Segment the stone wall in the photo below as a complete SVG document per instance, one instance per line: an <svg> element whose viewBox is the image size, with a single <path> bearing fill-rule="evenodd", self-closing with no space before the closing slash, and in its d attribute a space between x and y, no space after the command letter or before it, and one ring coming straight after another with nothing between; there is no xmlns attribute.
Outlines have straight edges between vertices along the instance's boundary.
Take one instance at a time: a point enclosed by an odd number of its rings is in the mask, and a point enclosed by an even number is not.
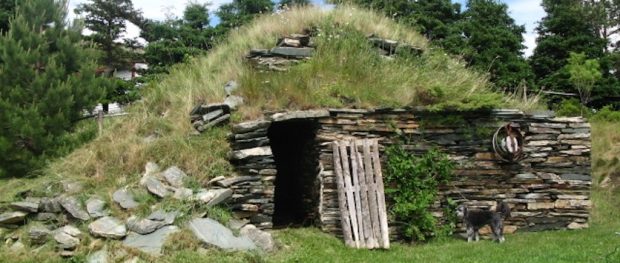
<svg viewBox="0 0 620 263"><path fill-rule="evenodd" d="M316 146L319 150L318 200L318 217L314 223L325 231L340 235L339 210L329 142L349 138L378 138L383 148L402 138L408 141L402 146L415 153L422 153L434 146L447 153L456 164L455 176L451 183L441 187L439 197L432 209L435 216L442 217L442 205L448 197L472 207L483 209L494 209L497 200L504 200L512 207L512 217L506 221L506 232L587 227L589 217L591 176L590 163L590 125L581 118L556 118L549 114L528 115L516 110L504 110L469 112L447 112L435 113L422 110L350 110L335 109L327 110L281 113L267 116L265 121L236 125L231 136L234 152L232 156L240 176L249 180L241 183L235 192L238 208L252 207L253 223L269 227L269 220L273 213L273 182L277 173L269 146L269 139L264 136L270 123L300 119L317 122ZM495 154L491 143L494 131L508 123L519 126L524 138L525 157L517 163L502 162Z"/></svg>

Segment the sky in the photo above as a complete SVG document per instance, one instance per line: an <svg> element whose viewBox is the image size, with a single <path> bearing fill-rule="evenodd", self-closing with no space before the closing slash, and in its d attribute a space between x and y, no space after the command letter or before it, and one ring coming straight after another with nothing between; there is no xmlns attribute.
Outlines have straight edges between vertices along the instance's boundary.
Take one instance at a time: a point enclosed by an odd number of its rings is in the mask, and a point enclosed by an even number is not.
<svg viewBox="0 0 620 263"><path fill-rule="evenodd" d="M515 20L518 25L525 25L527 31L524 35L525 45L527 48L524 52L526 56L530 56L536 45L535 41L536 37L535 27L537 26L538 22L545 14L540 4L542 0L500 0L508 5L510 14ZM164 20L168 15L177 16L181 16L185 6L189 0L133 0L134 7L142 10L144 17L153 19ZM230 0L193 0L199 3L211 3L209 8L213 12L223 4L233 2ZM132 25L128 27L126 36L131 38L139 36L139 29ZM80 3L88 2L88 0L69 0L70 10L71 15L74 16L73 9ZM324 0L311 0L314 4L325 5ZM461 3L464 9L466 0L452 0L455 2ZM219 20L213 16L212 19L212 24L216 24Z"/></svg>

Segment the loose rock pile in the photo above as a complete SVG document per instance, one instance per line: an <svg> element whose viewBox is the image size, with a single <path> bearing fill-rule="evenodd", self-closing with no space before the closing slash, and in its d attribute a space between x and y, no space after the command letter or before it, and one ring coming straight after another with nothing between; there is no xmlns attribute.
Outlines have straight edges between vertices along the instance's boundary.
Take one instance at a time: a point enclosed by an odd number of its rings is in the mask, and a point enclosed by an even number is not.
<svg viewBox="0 0 620 263"><path fill-rule="evenodd" d="M105 199L100 196L90 196L84 204L78 196L83 186L76 182L69 182L72 186L61 195L52 197L29 197L23 200L11 203L8 208L14 210L0 213L0 235L8 231L21 229L24 224L29 223L26 232L28 242L24 242L19 235L11 235L4 243L16 250L25 249L27 245L34 248L44 246L49 240L53 240L60 255L69 257L74 255L77 248L98 239L107 240L122 240L124 247L136 249L153 256L160 256L166 239L184 227L192 230L198 239L208 246L213 246L223 249L241 250L256 249L271 250L274 246L255 245L257 241L269 244L273 243L270 234L258 230L245 233L238 237L232 234L231 230L212 219L196 217L187 225L177 225L176 219L182 214L177 211L168 211L157 208L146 217L130 216L126 220L121 219L124 215L113 215L107 207ZM140 181L141 186L158 199L173 198L193 202L206 207L211 207L231 200L233 190L221 187L213 182L215 187L199 189L195 191L184 186L189 176L175 165L161 172L157 164L150 162L145 166L145 172ZM134 197L134 188L127 186L119 189L112 194L111 199L118 206L129 213L141 206ZM99 258L109 258L107 251L101 250L91 255L92 260ZM237 229L254 226L246 226L248 221L235 221L234 224ZM77 226L84 222L85 230L80 230Z"/></svg>
<svg viewBox="0 0 620 263"><path fill-rule="evenodd" d="M401 42L394 40L386 39L378 37L373 34L368 37L369 42L374 46L377 47L381 54L386 57L391 57L395 55L400 52L405 53L411 54L415 56L420 56L423 52L423 50L412 45Z"/></svg>
<svg viewBox="0 0 620 263"><path fill-rule="evenodd" d="M305 59L312 57L314 50L314 46L308 34L294 34L278 39L276 47L269 49L252 49L246 57L255 67L261 70L272 71L287 71L290 66L297 64Z"/></svg>

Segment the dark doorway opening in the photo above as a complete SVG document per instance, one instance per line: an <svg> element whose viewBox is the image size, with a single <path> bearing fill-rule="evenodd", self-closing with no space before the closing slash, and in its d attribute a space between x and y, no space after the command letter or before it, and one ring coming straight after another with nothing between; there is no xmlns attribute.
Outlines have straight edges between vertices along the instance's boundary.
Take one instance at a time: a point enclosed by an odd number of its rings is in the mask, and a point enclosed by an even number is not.
<svg viewBox="0 0 620 263"><path fill-rule="evenodd" d="M318 153L315 138L318 125L315 121L306 120L291 121L272 123L268 131L268 135L276 164L277 172L275 182L273 228L284 227L295 227L312 225L317 217L319 195L317 186L318 160Z"/></svg>

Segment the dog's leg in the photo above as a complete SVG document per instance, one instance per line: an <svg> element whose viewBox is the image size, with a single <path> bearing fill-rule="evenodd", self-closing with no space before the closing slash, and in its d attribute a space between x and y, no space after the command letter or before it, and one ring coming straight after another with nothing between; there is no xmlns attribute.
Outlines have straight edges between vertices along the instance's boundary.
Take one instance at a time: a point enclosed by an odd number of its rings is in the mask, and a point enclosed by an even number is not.
<svg viewBox="0 0 620 263"><path fill-rule="evenodd" d="M495 240L500 243L504 242L503 229L503 224L501 221L501 219L499 219L491 225L494 238L494 240Z"/></svg>
<svg viewBox="0 0 620 263"><path fill-rule="evenodd" d="M467 240L468 242L472 242L474 235L474 230L473 226L469 226L468 224L467 229Z"/></svg>
<svg viewBox="0 0 620 263"><path fill-rule="evenodd" d="M477 229L474 230L475 234L475 241L478 242L479 240L479 230Z"/></svg>

